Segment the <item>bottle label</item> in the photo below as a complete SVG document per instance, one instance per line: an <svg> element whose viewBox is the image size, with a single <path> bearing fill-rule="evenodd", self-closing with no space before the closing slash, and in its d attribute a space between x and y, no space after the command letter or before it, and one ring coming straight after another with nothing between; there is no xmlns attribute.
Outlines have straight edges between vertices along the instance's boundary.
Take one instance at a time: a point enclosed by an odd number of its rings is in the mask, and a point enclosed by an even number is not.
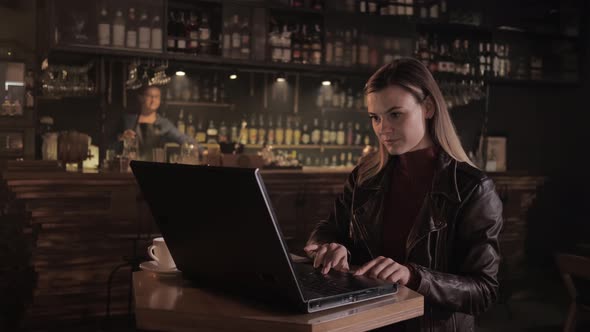
<svg viewBox="0 0 590 332"><path fill-rule="evenodd" d="M151 34L150 28L146 27L140 27L139 30L139 48L147 49L150 48L150 32Z"/></svg>
<svg viewBox="0 0 590 332"><path fill-rule="evenodd" d="M125 44L125 25L116 24L114 25L113 26L113 45L123 47Z"/></svg>
<svg viewBox="0 0 590 332"><path fill-rule="evenodd" d="M137 46L137 31L133 30L129 30L128 32L127 30L127 41L126 46L130 48L136 48Z"/></svg>
<svg viewBox="0 0 590 332"><path fill-rule="evenodd" d="M110 45L110 24L106 23L101 23L99 24L98 25L98 35L99 45L106 46L106 45Z"/></svg>
<svg viewBox="0 0 590 332"><path fill-rule="evenodd" d="M162 29L160 28L153 28L151 31L151 49L161 50L162 46ZM174 42L173 39L172 42Z"/></svg>

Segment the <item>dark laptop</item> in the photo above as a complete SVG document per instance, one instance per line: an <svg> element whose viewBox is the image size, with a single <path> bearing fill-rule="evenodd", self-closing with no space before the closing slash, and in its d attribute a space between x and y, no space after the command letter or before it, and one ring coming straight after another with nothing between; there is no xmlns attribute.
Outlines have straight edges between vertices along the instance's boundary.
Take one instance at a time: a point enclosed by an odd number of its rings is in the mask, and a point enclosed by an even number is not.
<svg viewBox="0 0 590 332"><path fill-rule="evenodd" d="M245 294L249 297L268 300L307 312L313 312L393 294L397 291L397 285L336 271L323 275L310 264L292 262L277 219L258 169L203 166L132 161L131 168L144 197L176 263L185 278L200 286L209 287L226 292Z"/></svg>

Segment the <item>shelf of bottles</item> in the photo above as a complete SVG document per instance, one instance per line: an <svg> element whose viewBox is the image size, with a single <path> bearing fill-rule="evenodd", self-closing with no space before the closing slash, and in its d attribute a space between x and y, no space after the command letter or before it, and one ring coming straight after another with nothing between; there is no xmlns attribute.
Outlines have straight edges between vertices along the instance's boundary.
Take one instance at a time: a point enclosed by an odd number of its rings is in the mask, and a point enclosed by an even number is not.
<svg viewBox="0 0 590 332"><path fill-rule="evenodd" d="M86 47L147 53L162 53L163 37L163 22L162 16L164 0L150 0L142 2L141 6L130 1L118 1L112 0L98 1L95 6L84 2L69 0L54 1L55 11L55 25L52 37L54 45L70 45L80 47Z"/></svg>
<svg viewBox="0 0 590 332"><path fill-rule="evenodd" d="M162 53L163 57L183 61L210 60L223 63L266 65L292 65L293 70L306 69L298 65L317 65L327 65L329 69L366 73L399 57L416 56L432 65L431 69L446 80L466 81L467 86L472 79L476 85L481 81L501 81L577 79L578 53L573 38L569 44L549 47L545 41L523 41L506 35L511 33L486 26L481 5L471 4L456 5L447 0L271 0L264 2L212 1L150 0L137 7L130 1L105 0L90 8L85 3L72 0L62 0L56 12L55 44L66 45L91 46L106 49ZM458 73L468 78L448 76L459 67ZM164 14L164 3L168 10ZM544 49L537 46L540 42Z"/></svg>

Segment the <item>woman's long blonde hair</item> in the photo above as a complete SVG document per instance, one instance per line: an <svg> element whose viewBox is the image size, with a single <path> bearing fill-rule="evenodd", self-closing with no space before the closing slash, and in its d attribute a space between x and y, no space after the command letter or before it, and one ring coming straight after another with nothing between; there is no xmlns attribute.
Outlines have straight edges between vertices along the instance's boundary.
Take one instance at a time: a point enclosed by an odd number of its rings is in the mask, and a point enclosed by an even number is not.
<svg viewBox="0 0 590 332"><path fill-rule="evenodd" d="M434 116L427 121L428 131L435 145L441 148L452 158L458 161L466 162L475 167L466 154L457 135L456 131L451 119L443 96L438 85L429 70L418 60L411 58L404 58L385 65L378 69L369 79L365 86L365 95L383 90L389 86L395 85L400 86L413 94L418 103L431 102L434 107ZM362 184L376 175L384 168L389 158L388 153L383 144L379 143L379 149L377 153L370 154L360 161L358 183Z"/></svg>

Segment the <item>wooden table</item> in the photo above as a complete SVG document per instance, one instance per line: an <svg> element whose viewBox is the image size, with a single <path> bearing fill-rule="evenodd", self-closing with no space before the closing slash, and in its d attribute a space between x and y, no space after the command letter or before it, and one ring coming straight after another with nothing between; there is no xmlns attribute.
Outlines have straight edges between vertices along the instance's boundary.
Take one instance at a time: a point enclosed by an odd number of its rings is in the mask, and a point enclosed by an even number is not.
<svg viewBox="0 0 590 332"><path fill-rule="evenodd" d="M160 278L149 272L142 271L133 273L133 279L137 328L144 330L171 331L304 331L365 331L424 315L423 296L405 287L401 287L397 294L366 302L310 314L282 311L260 303L241 300L235 297L222 296L201 288L190 287L181 277Z"/></svg>

